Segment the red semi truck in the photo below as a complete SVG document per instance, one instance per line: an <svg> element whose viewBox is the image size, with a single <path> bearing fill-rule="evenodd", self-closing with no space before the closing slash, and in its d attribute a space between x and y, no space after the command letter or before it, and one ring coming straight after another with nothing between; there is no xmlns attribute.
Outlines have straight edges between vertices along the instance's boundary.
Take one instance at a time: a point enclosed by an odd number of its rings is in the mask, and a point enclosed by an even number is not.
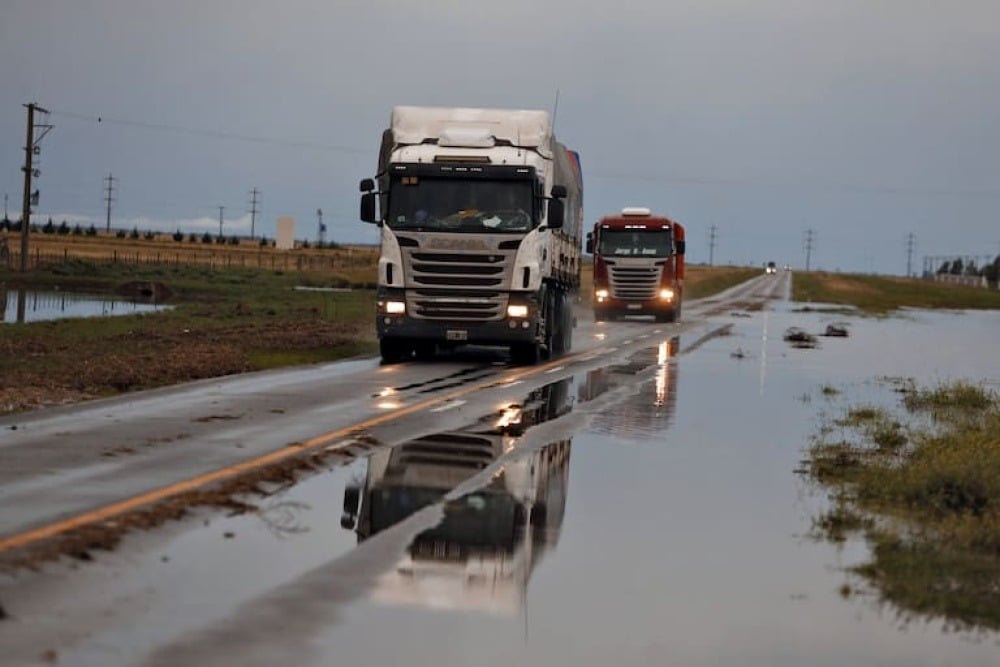
<svg viewBox="0 0 1000 667"><path fill-rule="evenodd" d="M678 321L681 315L684 275L685 231L682 225L664 216L654 215L648 208L626 207L617 215L604 217L595 224L592 232L587 234L586 251L593 254L593 305L595 320L599 321L630 315L653 315L657 321Z"/></svg>

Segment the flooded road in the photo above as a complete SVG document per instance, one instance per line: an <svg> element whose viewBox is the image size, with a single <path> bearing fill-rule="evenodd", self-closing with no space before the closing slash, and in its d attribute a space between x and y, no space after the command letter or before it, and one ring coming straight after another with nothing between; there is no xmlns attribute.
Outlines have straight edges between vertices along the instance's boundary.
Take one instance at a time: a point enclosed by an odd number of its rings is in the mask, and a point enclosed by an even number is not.
<svg viewBox="0 0 1000 667"><path fill-rule="evenodd" d="M533 380L502 378L487 399L457 398L427 410L436 430L380 424L370 427L371 445L338 452L319 473L291 487L269 486L259 512L226 517L205 511L154 532L131 534L115 552L94 552L92 562L45 565L42 573L20 573L0 579L0 600L9 616L0 622L0 665L55 661L70 665L144 664L569 665L996 665L1000 650L997 633L944 633L940 622L906 622L873 595L841 597L845 568L867 556L862 541L833 545L810 538L811 521L827 503L823 493L795 474L821 414L841 403L887 400L876 379L901 376L925 383L955 378L1000 382L1000 360L995 353L1000 313L910 313L889 319L851 317L841 313L795 312L796 304L772 300L764 311L717 311L684 331L640 322L612 323L583 330L595 342L616 338L614 349ZM830 322L846 322L849 337L819 339L818 347L799 350L781 339L789 326L820 334ZM418 390L407 379L383 397L404 402ZM438 384L496 371L488 364Z"/></svg>

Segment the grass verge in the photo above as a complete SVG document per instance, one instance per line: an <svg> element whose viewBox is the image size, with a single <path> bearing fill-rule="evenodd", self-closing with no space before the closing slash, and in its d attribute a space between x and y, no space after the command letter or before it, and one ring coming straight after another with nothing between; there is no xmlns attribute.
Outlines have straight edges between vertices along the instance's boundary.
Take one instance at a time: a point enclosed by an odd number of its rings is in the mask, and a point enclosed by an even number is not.
<svg viewBox="0 0 1000 667"><path fill-rule="evenodd" d="M299 290L301 286L342 288L353 283L346 276L285 273L261 269L192 267L126 267L73 261L29 274L31 288L115 292L134 284L157 284L171 294L171 308L161 312L120 317L53 320L0 326L0 414L180 383L186 381L302 363L332 360L374 352L373 292L367 283L336 291ZM20 274L7 274L8 284L16 287L24 277Z"/></svg>
<svg viewBox="0 0 1000 667"><path fill-rule="evenodd" d="M938 618L955 628L1000 630L1000 395L995 390L959 381L923 390L903 381L897 388L904 395L896 412L877 407L854 407L823 428L810 449L806 469L811 478L831 491L833 508L813 522L818 534L837 542L854 532L863 534L871 546L871 561L852 569L878 591L881 599L898 607L905 615Z"/></svg>
<svg viewBox="0 0 1000 667"><path fill-rule="evenodd" d="M854 306L867 313L874 314L884 314L901 307L922 308L979 309L1000 309L1000 290L955 285L912 278L839 274L820 272L795 272L791 297L796 301Z"/></svg>

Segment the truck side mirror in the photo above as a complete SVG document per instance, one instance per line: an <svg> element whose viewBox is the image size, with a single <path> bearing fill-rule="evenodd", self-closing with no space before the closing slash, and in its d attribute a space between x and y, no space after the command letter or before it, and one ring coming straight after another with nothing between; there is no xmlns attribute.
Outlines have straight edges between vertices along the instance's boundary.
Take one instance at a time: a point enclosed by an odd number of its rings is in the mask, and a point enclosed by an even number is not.
<svg viewBox="0 0 1000 667"><path fill-rule="evenodd" d="M559 229L563 226L564 220L564 202L560 199L553 199L548 200L547 221L546 223L549 229ZM553 191L556 191L554 186Z"/></svg>
<svg viewBox="0 0 1000 667"><path fill-rule="evenodd" d="M567 195L567 191L565 185L553 185L551 192L551 197L554 199L564 199Z"/></svg>
<svg viewBox="0 0 1000 667"><path fill-rule="evenodd" d="M375 188L374 180L370 178L361 179L360 183L359 188L361 192L372 192Z"/></svg>
<svg viewBox="0 0 1000 667"><path fill-rule="evenodd" d="M589 254L593 254L593 233L591 232L586 234L585 252Z"/></svg>
<svg viewBox="0 0 1000 667"><path fill-rule="evenodd" d="M365 222L372 223L376 223L376 196L374 192L366 192L361 196L360 207L360 219Z"/></svg>
<svg viewBox="0 0 1000 667"><path fill-rule="evenodd" d="M684 240L677 240L676 243L676 251L678 255L685 255L686 243Z"/></svg>

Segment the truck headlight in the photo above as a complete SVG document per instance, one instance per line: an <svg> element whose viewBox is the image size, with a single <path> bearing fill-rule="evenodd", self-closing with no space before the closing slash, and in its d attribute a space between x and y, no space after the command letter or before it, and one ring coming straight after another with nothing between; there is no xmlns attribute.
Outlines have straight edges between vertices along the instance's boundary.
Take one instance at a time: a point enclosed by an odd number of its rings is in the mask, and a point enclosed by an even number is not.
<svg viewBox="0 0 1000 667"><path fill-rule="evenodd" d="M507 306L507 316L511 318L526 318L528 315L528 305L514 305L512 304Z"/></svg>
<svg viewBox="0 0 1000 667"><path fill-rule="evenodd" d="M672 289L666 288L665 289L661 289L659 295L661 299L668 301L672 300L674 297L674 292Z"/></svg>
<svg viewBox="0 0 1000 667"><path fill-rule="evenodd" d="M608 289L599 289L595 291L595 295L598 301L603 301L607 299L609 295Z"/></svg>
<svg viewBox="0 0 1000 667"><path fill-rule="evenodd" d="M399 301L386 301L384 304L384 312L388 314L403 314L405 311L405 302Z"/></svg>

